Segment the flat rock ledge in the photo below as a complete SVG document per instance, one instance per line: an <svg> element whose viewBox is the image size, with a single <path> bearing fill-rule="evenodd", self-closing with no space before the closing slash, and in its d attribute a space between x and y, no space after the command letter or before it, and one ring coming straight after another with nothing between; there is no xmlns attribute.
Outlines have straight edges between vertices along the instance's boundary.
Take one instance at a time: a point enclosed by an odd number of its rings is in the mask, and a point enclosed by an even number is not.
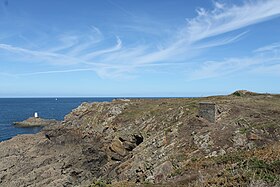
<svg viewBox="0 0 280 187"><path fill-rule="evenodd" d="M59 123L59 121L52 119L45 119L39 118L31 117L21 122L14 122L14 125L21 127L36 127L43 126L54 125Z"/></svg>

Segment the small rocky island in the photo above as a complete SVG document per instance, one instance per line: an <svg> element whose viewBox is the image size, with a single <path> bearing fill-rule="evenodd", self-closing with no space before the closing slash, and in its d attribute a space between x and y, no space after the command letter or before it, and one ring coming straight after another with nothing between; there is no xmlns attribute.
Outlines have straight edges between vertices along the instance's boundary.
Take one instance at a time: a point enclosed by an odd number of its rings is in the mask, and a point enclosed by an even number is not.
<svg viewBox="0 0 280 187"><path fill-rule="evenodd" d="M42 126L55 125L61 122L59 122L59 121L51 119L45 119L37 117L31 117L23 121L19 122L14 122L14 126L15 125L19 127L37 127Z"/></svg>
<svg viewBox="0 0 280 187"><path fill-rule="evenodd" d="M6 141L0 142L0 186L34 187L39 186L63 186L67 187L78 186L92 187L99 186L121 187L137 186L229 186L280 186L280 95L272 94L261 94L245 91L237 91L230 95L199 98L145 99L115 100L111 102L89 103L84 103L67 115L59 125L49 125L40 132L32 135L20 135ZM27 125L43 124L41 119L29 119Z"/></svg>

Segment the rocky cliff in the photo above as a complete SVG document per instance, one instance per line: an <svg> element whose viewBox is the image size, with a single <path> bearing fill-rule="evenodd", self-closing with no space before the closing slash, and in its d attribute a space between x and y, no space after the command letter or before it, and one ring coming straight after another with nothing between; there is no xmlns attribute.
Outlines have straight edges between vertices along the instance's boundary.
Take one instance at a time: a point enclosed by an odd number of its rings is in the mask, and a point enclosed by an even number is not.
<svg viewBox="0 0 280 187"><path fill-rule="evenodd" d="M178 99L146 99L116 100L112 102L92 103L84 103L65 117L64 121L59 124L46 127L39 133L34 135L21 135L0 143L0 186L100 186L104 185L119 186L135 186L135 184L152 185L152 184L194 186L279 186L280 171L280 95L260 94L250 94L236 92L231 95L202 98ZM199 116L199 102L208 102L215 103L217 110L214 124Z"/></svg>

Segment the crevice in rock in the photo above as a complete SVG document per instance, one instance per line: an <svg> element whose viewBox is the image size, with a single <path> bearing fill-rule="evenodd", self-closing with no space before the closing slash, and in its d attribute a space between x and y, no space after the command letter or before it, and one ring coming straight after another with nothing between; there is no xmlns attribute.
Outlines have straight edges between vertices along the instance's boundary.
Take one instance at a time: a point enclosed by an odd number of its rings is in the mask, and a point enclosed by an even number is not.
<svg viewBox="0 0 280 187"><path fill-rule="evenodd" d="M116 161L122 161L120 159L113 157L111 157L111 160Z"/></svg>
<svg viewBox="0 0 280 187"><path fill-rule="evenodd" d="M46 132L45 136L49 141L50 139L50 134L49 136Z"/></svg>
<svg viewBox="0 0 280 187"><path fill-rule="evenodd" d="M120 137L119 137L119 140L122 142L126 141L122 138Z"/></svg>
<svg viewBox="0 0 280 187"><path fill-rule="evenodd" d="M110 145L109 149L110 151L115 152L111 147Z"/></svg>
<svg viewBox="0 0 280 187"><path fill-rule="evenodd" d="M142 143L144 139L142 135L134 135L134 137L136 141L137 142L135 142L137 146L141 144Z"/></svg>

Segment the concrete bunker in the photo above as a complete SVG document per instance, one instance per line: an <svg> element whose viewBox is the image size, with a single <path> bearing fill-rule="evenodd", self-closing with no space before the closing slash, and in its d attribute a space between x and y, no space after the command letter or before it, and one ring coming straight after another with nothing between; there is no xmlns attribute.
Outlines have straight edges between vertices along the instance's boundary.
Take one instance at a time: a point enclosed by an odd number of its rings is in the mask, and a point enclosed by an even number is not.
<svg viewBox="0 0 280 187"><path fill-rule="evenodd" d="M217 114L216 104L212 102L200 102L199 105L199 112L198 116L203 118L207 120L212 123L215 123L216 119L216 114L217 116L216 112Z"/></svg>

